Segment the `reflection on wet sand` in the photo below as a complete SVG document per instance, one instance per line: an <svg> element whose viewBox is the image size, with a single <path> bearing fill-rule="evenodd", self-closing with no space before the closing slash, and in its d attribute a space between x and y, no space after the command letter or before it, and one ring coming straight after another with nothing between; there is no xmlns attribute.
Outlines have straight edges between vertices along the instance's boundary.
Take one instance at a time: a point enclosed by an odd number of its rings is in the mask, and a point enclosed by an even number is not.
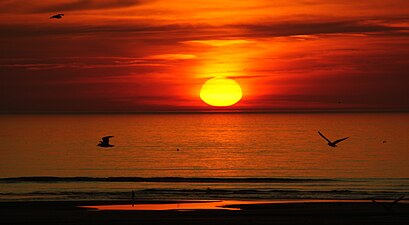
<svg viewBox="0 0 409 225"><path fill-rule="evenodd" d="M210 200L208 201L198 201L174 203L156 204L135 204L133 207L132 204L116 205L110 205L88 206L83 206L80 208L85 208L102 211L107 210L178 210L182 211L189 210L203 210L207 209L211 210L215 209L230 210L240 210L240 208L230 207L228 206L233 205L256 204L271 203L267 201L248 201L226 200Z"/></svg>
<svg viewBox="0 0 409 225"><path fill-rule="evenodd" d="M304 203L327 203L356 202L354 203L362 202L362 203L371 201L367 200L286 200L264 201L222 200L210 200L202 201L197 200L193 201L185 201L177 203L162 203L140 204L135 204L107 205L85 206L81 206L81 208L86 208L86 209L102 211L111 210L175 210L179 211L200 210L241 210L240 205L279 204ZM379 201L382 202L389 202L384 200Z"/></svg>

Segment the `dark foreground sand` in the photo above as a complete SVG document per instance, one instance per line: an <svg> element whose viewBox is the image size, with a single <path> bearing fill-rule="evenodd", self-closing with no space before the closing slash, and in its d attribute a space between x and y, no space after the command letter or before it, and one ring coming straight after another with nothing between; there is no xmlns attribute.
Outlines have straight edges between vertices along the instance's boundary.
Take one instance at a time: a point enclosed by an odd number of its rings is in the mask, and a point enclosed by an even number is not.
<svg viewBox="0 0 409 225"><path fill-rule="evenodd" d="M237 211L221 210L168 211L95 211L79 208L76 206L93 205L116 204L130 204L123 202L0 202L0 224L39 224L44 225L51 224L55 225L62 224L78 225L87 224L135 224L142 225L147 224L170 225L182 225L187 224L191 225L210 224L237 225L246 224L250 225L265 224L310 224L314 225L349 224L369 225L380 224L384 225L393 224L409 225L409 204L401 203L394 206L392 210L387 210L379 205L369 202L339 202L272 204L245 205L239 206L242 210ZM137 203L153 203L158 204L162 202L151 202L139 202Z"/></svg>

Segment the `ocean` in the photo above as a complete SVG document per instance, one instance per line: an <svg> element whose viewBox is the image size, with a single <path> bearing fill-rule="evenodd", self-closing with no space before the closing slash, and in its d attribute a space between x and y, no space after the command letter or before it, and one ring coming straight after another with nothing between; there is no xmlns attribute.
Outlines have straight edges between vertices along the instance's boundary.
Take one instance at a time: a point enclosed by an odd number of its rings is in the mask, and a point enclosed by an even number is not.
<svg viewBox="0 0 409 225"><path fill-rule="evenodd" d="M409 113L249 113L204 113L186 114L43 115L0 115L0 201L75 200L118 200L129 199L133 190L137 199L170 199L174 200L195 199L260 199L265 200L290 199L393 199L409 193ZM325 140L318 135L318 130L332 140L349 137L335 148L328 146ZM101 137L109 135L115 136L111 139L112 148L96 147Z"/></svg>

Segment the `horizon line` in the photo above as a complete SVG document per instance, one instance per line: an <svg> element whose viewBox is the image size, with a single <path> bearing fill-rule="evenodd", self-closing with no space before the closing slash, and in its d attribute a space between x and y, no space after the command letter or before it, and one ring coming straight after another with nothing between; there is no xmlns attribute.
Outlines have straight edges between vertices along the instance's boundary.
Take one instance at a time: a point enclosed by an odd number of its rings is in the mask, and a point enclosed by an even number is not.
<svg viewBox="0 0 409 225"><path fill-rule="evenodd" d="M287 113L291 114L324 113L385 113L409 113L409 109L351 109L341 110L319 109L306 110L304 109L291 109L293 110L285 109L280 110L251 110L247 111L243 110L207 110L195 111L191 110L181 111L35 111L23 112L19 111L11 112L0 112L0 115L63 115L88 114L92 115L92 114L96 115L111 114L115 115L116 114L120 115L133 114L137 115L138 114L278 114Z"/></svg>

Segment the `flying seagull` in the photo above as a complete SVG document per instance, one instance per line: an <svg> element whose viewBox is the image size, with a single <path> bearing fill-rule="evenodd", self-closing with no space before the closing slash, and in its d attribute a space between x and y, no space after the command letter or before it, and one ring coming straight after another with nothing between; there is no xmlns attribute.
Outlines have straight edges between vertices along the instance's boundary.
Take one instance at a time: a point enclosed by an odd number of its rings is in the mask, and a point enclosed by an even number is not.
<svg viewBox="0 0 409 225"><path fill-rule="evenodd" d="M346 138L339 139L333 142L332 142L327 138L319 131L318 130L319 135L327 141L329 146L333 147L337 147L336 143L337 144L340 142L345 140L349 138L350 137L344 137Z"/></svg>
<svg viewBox="0 0 409 225"><path fill-rule="evenodd" d="M60 19L65 15L63 14L58 14L51 16L50 19Z"/></svg>
<svg viewBox="0 0 409 225"><path fill-rule="evenodd" d="M392 210L392 209L397 203L405 198L405 195L402 196L392 202L388 203L383 202L379 202L374 199L372 199L372 202L376 203L380 205L387 210Z"/></svg>
<svg viewBox="0 0 409 225"><path fill-rule="evenodd" d="M102 142L101 140L100 143L96 146L103 147L113 147L114 145L109 144L109 139L115 136L106 136L102 138Z"/></svg>

